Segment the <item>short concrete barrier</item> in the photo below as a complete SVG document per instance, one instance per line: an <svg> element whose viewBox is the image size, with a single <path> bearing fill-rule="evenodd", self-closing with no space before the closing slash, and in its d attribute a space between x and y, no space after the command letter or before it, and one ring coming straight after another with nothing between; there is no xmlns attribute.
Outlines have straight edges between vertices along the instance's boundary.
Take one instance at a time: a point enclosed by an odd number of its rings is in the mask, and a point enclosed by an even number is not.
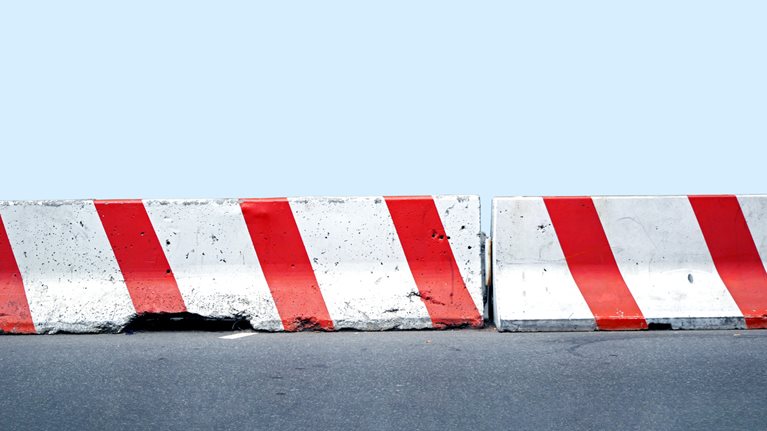
<svg viewBox="0 0 767 431"><path fill-rule="evenodd" d="M207 318L235 318L248 320L255 329L274 331L357 329L362 330L410 329L482 326L485 298L479 200L476 196L430 196L418 197L294 198L209 200L31 201L0 202L0 333L117 332L137 316L155 313L191 313Z"/></svg>
<svg viewBox="0 0 767 431"><path fill-rule="evenodd" d="M767 274L764 267L767 254L767 196L684 196L680 197L607 197L557 198L523 197L494 199L492 236L494 319L500 331L586 330L622 330L654 328L690 329L699 328L767 328Z"/></svg>

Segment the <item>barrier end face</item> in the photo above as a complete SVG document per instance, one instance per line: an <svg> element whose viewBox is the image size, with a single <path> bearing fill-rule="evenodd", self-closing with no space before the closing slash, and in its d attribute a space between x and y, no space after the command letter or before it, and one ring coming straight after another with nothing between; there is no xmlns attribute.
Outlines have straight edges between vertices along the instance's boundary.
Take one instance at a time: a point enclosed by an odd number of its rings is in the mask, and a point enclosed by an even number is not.
<svg viewBox="0 0 767 431"><path fill-rule="evenodd" d="M483 316L485 320L489 320L493 316L491 308L491 301L492 269L491 240L484 232L480 232L481 241L481 248L480 252L482 256L481 265L483 304Z"/></svg>

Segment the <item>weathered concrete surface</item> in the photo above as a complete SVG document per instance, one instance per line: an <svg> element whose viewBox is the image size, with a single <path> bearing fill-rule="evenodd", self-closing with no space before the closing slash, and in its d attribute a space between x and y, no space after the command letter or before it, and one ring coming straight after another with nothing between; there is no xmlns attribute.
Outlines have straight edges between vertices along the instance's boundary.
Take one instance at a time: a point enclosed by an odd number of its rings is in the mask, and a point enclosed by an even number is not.
<svg viewBox="0 0 767 431"><path fill-rule="evenodd" d="M762 328L767 324L767 276L764 264L767 253L767 196L722 196L682 197L495 198L493 204L493 282L495 321L500 330L521 331L619 329L640 329L657 326L679 329L715 329Z"/></svg>
<svg viewBox="0 0 767 431"><path fill-rule="evenodd" d="M483 276L479 199L475 196L432 196L409 198L370 197L265 199L0 202L0 326L0 333L117 332L140 314L185 313L213 319L245 319L257 330L343 329L376 330L481 326L486 297Z"/></svg>

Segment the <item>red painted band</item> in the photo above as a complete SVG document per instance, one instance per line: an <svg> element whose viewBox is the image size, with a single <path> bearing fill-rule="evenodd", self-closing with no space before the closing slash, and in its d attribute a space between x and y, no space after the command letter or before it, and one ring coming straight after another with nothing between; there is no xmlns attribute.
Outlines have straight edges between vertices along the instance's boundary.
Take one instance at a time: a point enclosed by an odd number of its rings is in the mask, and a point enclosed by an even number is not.
<svg viewBox="0 0 767 431"><path fill-rule="evenodd" d="M0 332L9 333L34 334L36 331L32 319L22 279L16 260L1 217L0 218Z"/></svg>
<svg viewBox="0 0 767 431"><path fill-rule="evenodd" d="M385 199L410 269L434 327L465 325L478 327L483 324L483 320L466 287L457 265L444 228L434 201L431 197L386 197Z"/></svg>
<svg viewBox="0 0 767 431"><path fill-rule="evenodd" d="M334 326L326 306L289 203L284 197L273 199L243 199L240 203L243 215L262 269L284 327L285 331L295 331L305 329L317 329L332 330Z"/></svg>
<svg viewBox="0 0 767 431"><path fill-rule="evenodd" d="M120 268L135 309L137 313L170 313L185 312L186 308L173 274L145 208L141 200L101 201L96 200L94 203Z"/></svg>
<svg viewBox="0 0 767 431"><path fill-rule="evenodd" d="M543 198L569 268L577 285L595 318L598 329L609 330L634 330L647 328L647 323L625 282L620 272L592 199L588 197L577 197L569 198L558 197L554 198Z"/></svg>
<svg viewBox="0 0 767 431"><path fill-rule="evenodd" d="M758 328L767 329L767 274L736 196L690 196L689 200L700 226L717 271L745 318L747 327L753 329Z"/></svg>

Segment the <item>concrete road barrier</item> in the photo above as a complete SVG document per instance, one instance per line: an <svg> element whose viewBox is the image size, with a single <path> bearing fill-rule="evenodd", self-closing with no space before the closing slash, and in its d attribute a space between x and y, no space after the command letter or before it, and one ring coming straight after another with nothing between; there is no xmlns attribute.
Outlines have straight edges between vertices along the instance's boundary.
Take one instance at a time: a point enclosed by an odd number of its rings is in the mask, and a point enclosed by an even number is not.
<svg viewBox="0 0 767 431"><path fill-rule="evenodd" d="M492 235L494 319L500 331L580 330L631 330L651 327L681 329L708 328L767 328L767 274L764 269L767 256L767 196L694 196L690 197L609 197L555 198L523 197L494 199Z"/></svg>
<svg viewBox="0 0 767 431"><path fill-rule="evenodd" d="M482 327L485 298L482 265L479 198L475 196L432 196L422 197L295 198L223 200L19 201L0 202L0 333L113 332L121 329L137 316L152 313L191 313L208 318L246 318L256 329L273 331L311 329L330 330L348 328L367 330L438 328L461 326Z"/></svg>

